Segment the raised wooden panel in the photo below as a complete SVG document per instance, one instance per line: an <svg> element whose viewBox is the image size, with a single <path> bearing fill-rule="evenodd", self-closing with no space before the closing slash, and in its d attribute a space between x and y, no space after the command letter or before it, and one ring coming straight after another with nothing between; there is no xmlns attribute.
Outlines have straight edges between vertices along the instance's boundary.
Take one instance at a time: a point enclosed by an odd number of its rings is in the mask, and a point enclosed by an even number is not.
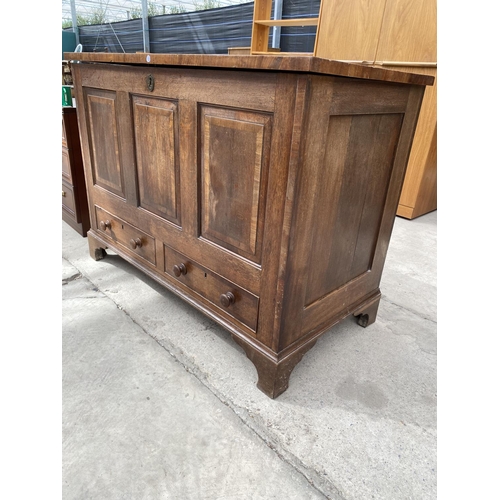
<svg viewBox="0 0 500 500"><path fill-rule="evenodd" d="M200 142L201 212L201 237L256 262L260 262L270 148L272 115L262 113L213 107L202 105L199 111Z"/></svg>
<svg viewBox="0 0 500 500"><path fill-rule="evenodd" d="M330 59L374 62L375 60L386 0L334 0L321 2L318 28L316 38L314 56Z"/></svg>
<svg viewBox="0 0 500 500"><path fill-rule="evenodd" d="M437 62L437 0L387 0L376 58L377 61L420 62ZM417 68L413 68L413 72L419 72Z"/></svg>
<svg viewBox="0 0 500 500"><path fill-rule="evenodd" d="M86 89L90 150L92 158L92 168L93 182L103 188L124 197L123 175L120 154L116 106L116 93L111 91L92 89Z"/></svg>
<svg viewBox="0 0 500 500"><path fill-rule="evenodd" d="M137 161L137 176L139 192L139 205L144 208L180 226L179 207L179 175L177 102L164 99L138 96L133 96L132 101L135 142Z"/></svg>
<svg viewBox="0 0 500 500"><path fill-rule="evenodd" d="M353 279L370 270L377 241L381 218L384 211L388 182L390 177L402 119L402 114L379 114L375 115L330 116L323 167L330 174L324 176L315 199L316 210L321 214L311 232L313 254L309 257L315 261L307 277L306 305L309 305Z"/></svg>

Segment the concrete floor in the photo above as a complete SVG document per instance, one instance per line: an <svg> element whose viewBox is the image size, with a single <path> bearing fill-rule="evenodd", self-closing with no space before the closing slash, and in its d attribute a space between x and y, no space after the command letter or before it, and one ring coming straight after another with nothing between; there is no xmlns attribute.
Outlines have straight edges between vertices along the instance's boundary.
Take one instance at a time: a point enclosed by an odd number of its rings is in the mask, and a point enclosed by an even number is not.
<svg viewBox="0 0 500 500"><path fill-rule="evenodd" d="M417 500L436 499L436 330L436 259L437 211L414 220L396 219L381 285L382 298L376 323L363 330L351 317L325 334L293 370L288 391L272 401L256 388L256 370L227 332L111 252L99 263L90 258L86 240L62 222L63 316L63 500L150 500L274 499Z"/></svg>

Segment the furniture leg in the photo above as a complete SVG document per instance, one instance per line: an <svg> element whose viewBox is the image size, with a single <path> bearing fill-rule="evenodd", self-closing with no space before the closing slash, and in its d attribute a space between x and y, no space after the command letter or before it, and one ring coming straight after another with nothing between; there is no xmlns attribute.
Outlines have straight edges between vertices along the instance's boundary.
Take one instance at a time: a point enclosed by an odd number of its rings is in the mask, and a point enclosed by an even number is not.
<svg viewBox="0 0 500 500"><path fill-rule="evenodd" d="M358 320L358 325L359 325L365 328L370 325L374 323L376 319L381 296L380 294L372 301L365 305L360 309L356 310L353 314Z"/></svg>
<svg viewBox="0 0 500 500"><path fill-rule="evenodd" d="M101 243L94 238L90 231L87 236L90 256L97 261L102 260L106 256L106 252Z"/></svg>
<svg viewBox="0 0 500 500"><path fill-rule="evenodd" d="M315 345L316 339L308 343L284 358L284 359L277 362L240 339L236 336L232 335L233 339L244 349L247 356L254 365L257 371L258 377L257 387L269 397L274 400L288 388L290 374L303 357L305 353Z"/></svg>

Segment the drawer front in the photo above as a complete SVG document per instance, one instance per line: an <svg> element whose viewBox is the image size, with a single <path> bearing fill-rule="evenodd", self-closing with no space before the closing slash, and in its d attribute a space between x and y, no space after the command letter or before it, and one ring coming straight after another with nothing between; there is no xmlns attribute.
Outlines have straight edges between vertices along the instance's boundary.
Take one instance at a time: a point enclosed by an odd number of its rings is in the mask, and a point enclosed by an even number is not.
<svg viewBox="0 0 500 500"><path fill-rule="evenodd" d="M62 186L62 205L65 210L69 212L72 216L76 218L76 211L74 193L72 187L67 185L63 183Z"/></svg>
<svg viewBox="0 0 500 500"><path fill-rule="evenodd" d="M164 271L176 280L182 283L209 301L227 314L241 322L255 332L257 328L257 322L259 298L217 274L207 269L164 244Z"/></svg>
<svg viewBox="0 0 500 500"><path fill-rule="evenodd" d="M154 238L118 217L113 215L99 207L95 206L98 228L97 229L99 233L104 235L132 251L136 254L156 266L155 240Z"/></svg>
<svg viewBox="0 0 500 500"><path fill-rule="evenodd" d="M62 174L67 178L69 182L72 182L71 168L70 165L69 150L63 146L62 151Z"/></svg>

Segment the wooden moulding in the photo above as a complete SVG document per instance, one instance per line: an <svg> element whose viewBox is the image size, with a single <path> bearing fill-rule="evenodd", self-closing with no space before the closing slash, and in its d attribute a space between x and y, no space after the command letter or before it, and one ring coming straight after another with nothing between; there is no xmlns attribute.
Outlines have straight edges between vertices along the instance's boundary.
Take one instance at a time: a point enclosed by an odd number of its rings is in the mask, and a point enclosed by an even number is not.
<svg viewBox="0 0 500 500"><path fill-rule="evenodd" d="M153 66L157 65L185 67L238 69L253 70L264 70L309 73L384 81L391 81L397 83L424 85L433 85L434 80L432 76L406 72L389 70L311 56L285 56L272 54L266 55L221 55L155 54L91 53L64 53L67 60L100 63L111 63Z"/></svg>

